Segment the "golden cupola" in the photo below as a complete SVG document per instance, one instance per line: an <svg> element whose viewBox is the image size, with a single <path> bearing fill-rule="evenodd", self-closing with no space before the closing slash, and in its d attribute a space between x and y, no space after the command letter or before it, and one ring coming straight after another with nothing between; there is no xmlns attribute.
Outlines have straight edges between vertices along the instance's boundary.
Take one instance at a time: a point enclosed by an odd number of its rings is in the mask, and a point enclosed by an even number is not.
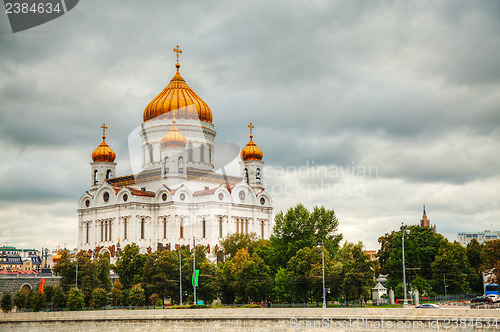
<svg viewBox="0 0 500 332"><path fill-rule="evenodd" d="M185 137L179 130L175 125L176 120L175 119L175 115L174 113L173 124L169 131L162 137L161 142L161 146L164 148L183 148L185 147L187 142Z"/></svg>
<svg viewBox="0 0 500 332"><path fill-rule="evenodd" d="M143 123L155 119L156 117L172 119L172 111L176 110L178 118L199 120L205 122L212 123L212 113L209 106L189 87L179 72L180 65L178 61L181 51L178 45L174 50L177 54L177 60L176 64L177 72L166 87L148 104L143 113Z"/></svg>
<svg viewBox="0 0 500 332"><path fill-rule="evenodd" d="M105 135L105 131L107 128L104 123L101 127L103 130L103 137L102 135L103 140L101 144L94 150L92 154L92 158L94 162L114 162L116 156L113 150L109 147L105 141L106 136Z"/></svg>
<svg viewBox="0 0 500 332"><path fill-rule="evenodd" d="M263 153L261 149L254 143L252 139L253 138L252 131L254 127L251 122L249 126L250 130L250 140L247 144L242 150L240 155L243 161L256 160L261 161L263 157Z"/></svg>

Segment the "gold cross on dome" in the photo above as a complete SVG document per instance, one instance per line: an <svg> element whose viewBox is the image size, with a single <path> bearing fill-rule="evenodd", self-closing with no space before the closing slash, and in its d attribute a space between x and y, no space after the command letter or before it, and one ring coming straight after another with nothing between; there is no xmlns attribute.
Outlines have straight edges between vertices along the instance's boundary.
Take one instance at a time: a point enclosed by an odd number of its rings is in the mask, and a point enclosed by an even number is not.
<svg viewBox="0 0 500 332"><path fill-rule="evenodd" d="M250 125L247 126L250 128L250 137L253 137L252 130L254 128L255 128L251 122Z"/></svg>
<svg viewBox="0 0 500 332"><path fill-rule="evenodd" d="M176 60L178 64L179 61L179 54L182 54L182 50L179 49L179 45L177 45L176 48L173 49L174 52L176 52Z"/></svg>
<svg viewBox="0 0 500 332"><path fill-rule="evenodd" d="M108 127L107 128L103 122L103 125L101 127L103 130L103 139L105 136L105 130L109 128Z"/></svg>

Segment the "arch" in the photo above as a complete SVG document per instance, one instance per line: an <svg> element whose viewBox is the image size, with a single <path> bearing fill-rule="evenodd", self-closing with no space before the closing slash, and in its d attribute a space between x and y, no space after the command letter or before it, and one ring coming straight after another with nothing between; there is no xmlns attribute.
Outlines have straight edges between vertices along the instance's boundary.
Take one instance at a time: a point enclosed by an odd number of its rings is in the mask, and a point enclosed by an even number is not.
<svg viewBox="0 0 500 332"><path fill-rule="evenodd" d="M21 291L25 293L29 293L28 292L33 289L32 285L28 283L24 283L20 288L20 292Z"/></svg>
<svg viewBox="0 0 500 332"><path fill-rule="evenodd" d="M110 179L111 177L112 172L109 168L106 173L106 179Z"/></svg>
<svg viewBox="0 0 500 332"><path fill-rule="evenodd" d="M188 145L188 161L191 162L193 161L193 147L191 142L189 142Z"/></svg>
<svg viewBox="0 0 500 332"><path fill-rule="evenodd" d="M183 173L184 171L184 161L182 156L179 156L178 159L178 173Z"/></svg>
<svg viewBox="0 0 500 332"><path fill-rule="evenodd" d="M103 247L105 248L102 248L99 252L100 255L104 255L107 254L111 256L111 254L108 248L107 247Z"/></svg>

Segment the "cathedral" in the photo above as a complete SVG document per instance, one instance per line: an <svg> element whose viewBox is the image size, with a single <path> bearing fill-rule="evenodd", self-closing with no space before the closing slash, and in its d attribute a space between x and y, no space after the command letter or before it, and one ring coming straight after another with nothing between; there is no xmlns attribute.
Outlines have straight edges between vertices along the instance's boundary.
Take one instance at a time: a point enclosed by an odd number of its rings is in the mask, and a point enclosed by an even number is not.
<svg viewBox="0 0 500 332"><path fill-rule="evenodd" d="M211 109L188 85L180 74L179 54L183 52L177 47L173 50L177 53L176 72L168 85L145 107L139 133L141 142L142 170L131 175L116 176L115 153L106 142L105 132L107 128L103 123L103 141L92 154L90 178L90 188L78 201L78 250L86 250L94 254L107 252L113 259L119 249L131 243L138 244L141 253L159 250L172 250L184 245L192 247L194 243L205 246L210 257L214 260L219 249L219 244L228 234L253 232L263 239L269 238L272 228L272 200L263 183L263 151L253 142L252 127L250 123L250 140L240 153L240 176L230 176L214 170L214 139L216 135Z"/></svg>

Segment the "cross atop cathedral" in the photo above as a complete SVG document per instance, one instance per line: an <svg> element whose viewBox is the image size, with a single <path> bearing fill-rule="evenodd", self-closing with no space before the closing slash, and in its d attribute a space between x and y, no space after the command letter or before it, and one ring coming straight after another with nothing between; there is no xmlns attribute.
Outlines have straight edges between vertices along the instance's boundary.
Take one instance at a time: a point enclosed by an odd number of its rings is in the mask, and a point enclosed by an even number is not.
<svg viewBox="0 0 500 332"><path fill-rule="evenodd" d="M103 140L105 137L105 130L109 128L103 123L104 124L100 127L103 129Z"/></svg>
<svg viewBox="0 0 500 332"><path fill-rule="evenodd" d="M179 54L182 54L182 50L179 49L179 45L177 45L176 48L173 49L173 50L176 54L176 59L178 65L179 62Z"/></svg>
<svg viewBox="0 0 500 332"><path fill-rule="evenodd" d="M248 126L250 129L250 138L254 138L253 137L252 129L255 128L252 123L252 121Z"/></svg>

